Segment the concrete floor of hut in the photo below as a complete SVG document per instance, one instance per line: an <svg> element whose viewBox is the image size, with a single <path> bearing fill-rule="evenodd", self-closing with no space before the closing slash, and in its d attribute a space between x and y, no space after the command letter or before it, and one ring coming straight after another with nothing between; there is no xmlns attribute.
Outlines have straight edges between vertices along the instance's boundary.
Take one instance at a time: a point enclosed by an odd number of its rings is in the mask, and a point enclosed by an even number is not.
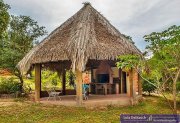
<svg viewBox="0 0 180 123"><path fill-rule="evenodd" d="M131 101L130 97L129 97L125 94L121 94L115 95L117 94L105 95L94 95L90 94L88 100L83 100L83 105L81 106L104 106L113 105L124 106L131 105ZM60 96L61 100L58 99L56 100L52 98L51 97L48 101L48 97L44 97L40 99L40 103L47 104L57 105L72 106L77 106L76 101L76 95L66 95L64 96Z"/></svg>

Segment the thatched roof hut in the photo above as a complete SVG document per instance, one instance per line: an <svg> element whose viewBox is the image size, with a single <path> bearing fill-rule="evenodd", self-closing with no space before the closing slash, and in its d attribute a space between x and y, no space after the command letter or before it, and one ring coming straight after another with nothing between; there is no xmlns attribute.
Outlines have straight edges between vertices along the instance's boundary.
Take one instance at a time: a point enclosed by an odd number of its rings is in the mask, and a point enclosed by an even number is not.
<svg viewBox="0 0 180 123"><path fill-rule="evenodd" d="M61 26L57 28L39 44L29 51L25 57L19 62L17 66L22 73L26 73L34 64L43 63L47 63L65 61L71 61L71 66L73 70L77 69L81 71L85 70L88 60L115 60L118 55L131 54L142 54L136 47L133 43L126 38L112 25L110 23L107 19L94 9L89 3L85 3L83 7L74 15L64 22Z"/></svg>

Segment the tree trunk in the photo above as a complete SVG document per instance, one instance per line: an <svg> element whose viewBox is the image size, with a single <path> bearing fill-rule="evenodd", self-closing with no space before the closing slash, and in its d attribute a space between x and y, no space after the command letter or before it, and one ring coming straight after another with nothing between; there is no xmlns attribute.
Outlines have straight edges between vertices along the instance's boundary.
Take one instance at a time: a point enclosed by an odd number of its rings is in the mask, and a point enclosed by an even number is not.
<svg viewBox="0 0 180 123"><path fill-rule="evenodd" d="M21 93L24 92L23 88L24 82L23 77L21 75L18 77L20 81L20 91Z"/></svg>
<svg viewBox="0 0 180 123"><path fill-rule="evenodd" d="M18 69L16 74L16 72L14 72L14 75L18 77L20 81L20 91L21 93L24 92L23 87L24 82L23 77Z"/></svg>
<svg viewBox="0 0 180 123"><path fill-rule="evenodd" d="M179 69L176 74L175 79L173 81L173 99L174 109L174 113L177 114L177 108L176 95L177 91L176 86L177 81L179 77L180 71L180 69Z"/></svg>
<svg viewBox="0 0 180 123"><path fill-rule="evenodd" d="M148 93L150 97L151 93L151 92L149 91Z"/></svg>
<svg viewBox="0 0 180 123"><path fill-rule="evenodd" d="M77 99L76 97L77 105L80 106L81 106L83 101L83 99L82 95L83 97L82 92L82 72L78 70L74 71L76 72L76 95Z"/></svg>

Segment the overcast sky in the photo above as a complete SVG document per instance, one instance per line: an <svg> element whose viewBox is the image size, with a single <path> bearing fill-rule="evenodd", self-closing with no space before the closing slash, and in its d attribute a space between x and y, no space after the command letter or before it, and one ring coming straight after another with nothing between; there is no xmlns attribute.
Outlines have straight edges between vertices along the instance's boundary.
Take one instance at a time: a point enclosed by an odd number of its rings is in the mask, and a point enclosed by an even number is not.
<svg viewBox="0 0 180 123"><path fill-rule="evenodd" d="M156 31L161 31L167 28L172 25L180 25L180 0L84 0L28 0L5 0L3 1L11 6L10 13L17 15L25 15L29 16L38 22L40 26L45 26L47 31L49 33L59 26L65 21L79 10L83 5L82 3L86 1L90 2L94 8L102 14L122 33L128 35L132 37L137 47L144 51L146 44L143 39L143 35Z"/></svg>

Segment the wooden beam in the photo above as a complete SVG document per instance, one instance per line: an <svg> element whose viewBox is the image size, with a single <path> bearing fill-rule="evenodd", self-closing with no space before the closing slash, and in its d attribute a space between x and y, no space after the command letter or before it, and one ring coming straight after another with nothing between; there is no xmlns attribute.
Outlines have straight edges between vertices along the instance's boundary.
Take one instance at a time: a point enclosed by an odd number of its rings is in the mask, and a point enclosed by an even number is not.
<svg viewBox="0 0 180 123"><path fill-rule="evenodd" d="M67 71L63 70L62 77L62 94L65 95L66 95L66 72Z"/></svg>
<svg viewBox="0 0 180 123"><path fill-rule="evenodd" d="M41 64L35 64L35 101L39 101L40 99L41 85Z"/></svg>
<svg viewBox="0 0 180 123"><path fill-rule="evenodd" d="M77 69L75 73L76 75L76 97L77 105L80 106L81 106L83 101L82 92L82 72L78 70Z"/></svg>
<svg viewBox="0 0 180 123"><path fill-rule="evenodd" d="M93 82L94 76L92 64L91 66L91 82Z"/></svg>
<svg viewBox="0 0 180 123"><path fill-rule="evenodd" d="M122 76L123 72L121 70L121 84L120 82L121 86L120 84L121 88L120 86L121 90L120 88L121 93L123 93L123 74ZM127 81L126 79L126 83L127 85ZM128 92L127 88L126 86L126 89ZM127 77L126 78L127 80Z"/></svg>

